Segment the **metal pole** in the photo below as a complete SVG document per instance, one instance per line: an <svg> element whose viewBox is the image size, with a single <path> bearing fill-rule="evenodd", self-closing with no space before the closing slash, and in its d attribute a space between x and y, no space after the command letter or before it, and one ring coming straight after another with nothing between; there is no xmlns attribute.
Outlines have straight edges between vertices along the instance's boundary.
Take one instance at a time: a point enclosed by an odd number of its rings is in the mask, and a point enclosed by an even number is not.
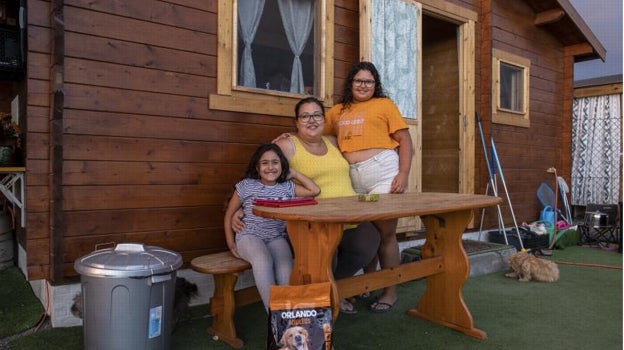
<svg viewBox="0 0 624 350"><path fill-rule="evenodd" d="M491 185L494 196L498 197L498 191L497 186L492 168L493 167L489 160L487 148L484 137L481 120L478 111L475 114L479 131L484 154L485 161L487 168L488 172L489 180L488 186L486 186L486 195L487 195L489 186ZM499 233L502 233L506 245L510 244L509 243L504 229L504 224L502 220L502 214L500 204L497 204L498 221L499 229ZM480 241L482 230L483 222L484 218L485 208L482 209L481 221L479 231L479 239Z"/></svg>
<svg viewBox="0 0 624 350"><path fill-rule="evenodd" d="M496 149L493 138L491 138L491 147L493 155L493 158L496 162L500 175L503 186L511 213L518 238L520 244L521 250L524 250L522 239L520 235L519 230L514 212L505 181L504 176L498 155Z"/></svg>

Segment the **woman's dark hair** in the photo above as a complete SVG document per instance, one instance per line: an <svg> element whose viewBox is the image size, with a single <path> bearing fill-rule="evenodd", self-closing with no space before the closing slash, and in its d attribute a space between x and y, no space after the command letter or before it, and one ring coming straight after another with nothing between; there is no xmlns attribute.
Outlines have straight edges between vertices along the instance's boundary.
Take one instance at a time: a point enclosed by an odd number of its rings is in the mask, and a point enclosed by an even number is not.
<svg viewBox="0 0 624 350"><path fill-rule="evenodd" d="M352 91L353 81L355 76L359 71L363 70L367 70L372 74L375 81L375 87L374 92L372 97L387 97L382 86L380 76L378 71L373 63L365 61L361 61L353 65L350 70L345 81L343 91L342 105L342 110L348 109L353 102L353 95Z"/></svg>
<svg viewBox="0 0 624 350"><path fill-rule="evenodd" d="M317 104L320 108L324 116L324 107L321 101L319 100L315 97L308 97L301 99L295 106L295 119L298 117L300 108L305 104L312 103Z"/></svg>
<svg viewBox="0 0 624 350"><path fill-rule="evenodd" d="M257 170L257 166L263 154L269 151L272 151L276 153L280 160L282 170L277 182L285 182L289 173L289 163L287 159L281 150L276 144L271 143L269 144L263 144L259 146L252 156L247 169L244 174L242 178L260 179L260 176Z"/></svg>

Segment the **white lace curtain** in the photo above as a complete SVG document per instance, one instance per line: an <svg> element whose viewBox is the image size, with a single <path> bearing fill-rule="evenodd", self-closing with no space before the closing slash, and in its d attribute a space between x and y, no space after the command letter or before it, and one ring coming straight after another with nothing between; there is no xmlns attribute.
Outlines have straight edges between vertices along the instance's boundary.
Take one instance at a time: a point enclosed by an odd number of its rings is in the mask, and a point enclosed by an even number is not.
<svg viewBox="0 0 624 350"><path fill-rule="evenodd" d="M283 25L290 48L294 56L290 82L290 92L297 93L304 93L303 71L300 57L309 38L314 21L314 0L277 0ZM238 4L238 17L241 37L244 43L242 58L240 64L240 79L239 84L250 87L256 87L256 77L251 46L254 40L264 10L265 0L240 0Z"/></svg>
<svg viewBox="0 0 624 350"><path fill-rule="evenodd" d="M572 131L572 156L571 191L571 201L572 205L603 204L615 204L619 202L620 179L620 144L621 140L620 113L620 95L604 95L574 99L573 104Z"/></svg>
<svg viewBox="0 0 624 350"><path fill-rule="evenodd" d="M414 4L409 4L400 0L389 0L381 1L373 0L371 11L372 24L371 49L371 59L379 71L384 89L393 100L405 118L417 119L417 60L418 54L417 35L420 7Z"/></svg>
<svg viewBox="0 0 624 350"><path fill-rule="evenodd" d="M252 51L251 46L256 34L264 8L265 0L244 0L238 2L238 22L239 24L241 37L244 43L243 53L239 68L241 81L238 82L243 86L252 87L256 87L256 77L254 65L252 57Z"/></svg>
<svg viewBox="0 0 624 350"><path fill-rule="evenodd" d="M307 43L314 21L314 0L278 0L279 9L289 45L293 53L294 57L290 83L290 92L297 93L304 93L304 88L303 71L300 56Z"/></svg>

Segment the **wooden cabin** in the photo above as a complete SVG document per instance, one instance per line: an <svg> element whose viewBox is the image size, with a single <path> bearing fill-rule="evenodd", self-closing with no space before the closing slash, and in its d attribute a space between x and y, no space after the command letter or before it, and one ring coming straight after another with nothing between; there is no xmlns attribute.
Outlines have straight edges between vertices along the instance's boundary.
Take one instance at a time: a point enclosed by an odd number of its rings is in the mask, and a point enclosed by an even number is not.
<svg viewBox="0 0 624 350"><path fill-rule="evenodd" d="M93 1L79 0L0 0L0 27L15 39L9 44L16 59L0 67L0 111L13 114L22 129L22 156L13 166L25 166L24 209L16 208L17 224L18 264L29 280L45 280L54 285L75 281L74 260L97 249L121 242L140 242L181 252L185 263L200 255L226 249L223 233L223 205L257 145L293 128L293 105L308 93L321 98L327 108L339 101L345 76L352 64L362 59L374 61L382 43L388 57L391 43L410 43L411 54L396 56L413 82L390 96L396 99L413 96L405 116L416 144L410 190L473 193L484 193L489 179L474 113L480 113L485 139L494 139L517 220L536 220L540 209L535 193L538 184L550 178L545 169L555 166L564 177L570 172L570 125L574 62L605 57L605 50L568 0L421 0L318 0L313 2L308 42L299 46L302 71L293 73L294 56L279 20L276 0L267 0L254 46L255 83L243 78L249 72L242 31L250 31L246 20L243 30L236 14L242 3L236 0ZM401 14L395 9L378 8L385 3L405 7L399 41L379 39L378 32L393 29L397 22L379 19ZM486 227L497 225L495 213L487 211ZM402 231L416 230L416 221L406 221ZM391 64L382 63L384 73Z"/></svg>

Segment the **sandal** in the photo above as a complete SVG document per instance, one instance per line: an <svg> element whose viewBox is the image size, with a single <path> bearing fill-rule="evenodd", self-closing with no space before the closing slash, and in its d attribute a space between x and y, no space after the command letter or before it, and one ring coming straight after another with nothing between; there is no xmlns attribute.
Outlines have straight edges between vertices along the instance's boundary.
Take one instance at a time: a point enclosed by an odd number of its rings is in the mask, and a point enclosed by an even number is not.
<svg viewBox="0 0 624 350"><path fill-rule="evenodd" d="M369 310L374 313L385 313L389 311L393 306L394 304L387 303L385 302L375 301L369 305Z"/></svg>
<svg viewBox="0 0 624 350"><path fill-rule="evenodd" d="M352 303L351 303L345 299L342 299L341 298L339 308L340 306L340 313L349 314L356 314L357 312L357 310Z"/></svg>

